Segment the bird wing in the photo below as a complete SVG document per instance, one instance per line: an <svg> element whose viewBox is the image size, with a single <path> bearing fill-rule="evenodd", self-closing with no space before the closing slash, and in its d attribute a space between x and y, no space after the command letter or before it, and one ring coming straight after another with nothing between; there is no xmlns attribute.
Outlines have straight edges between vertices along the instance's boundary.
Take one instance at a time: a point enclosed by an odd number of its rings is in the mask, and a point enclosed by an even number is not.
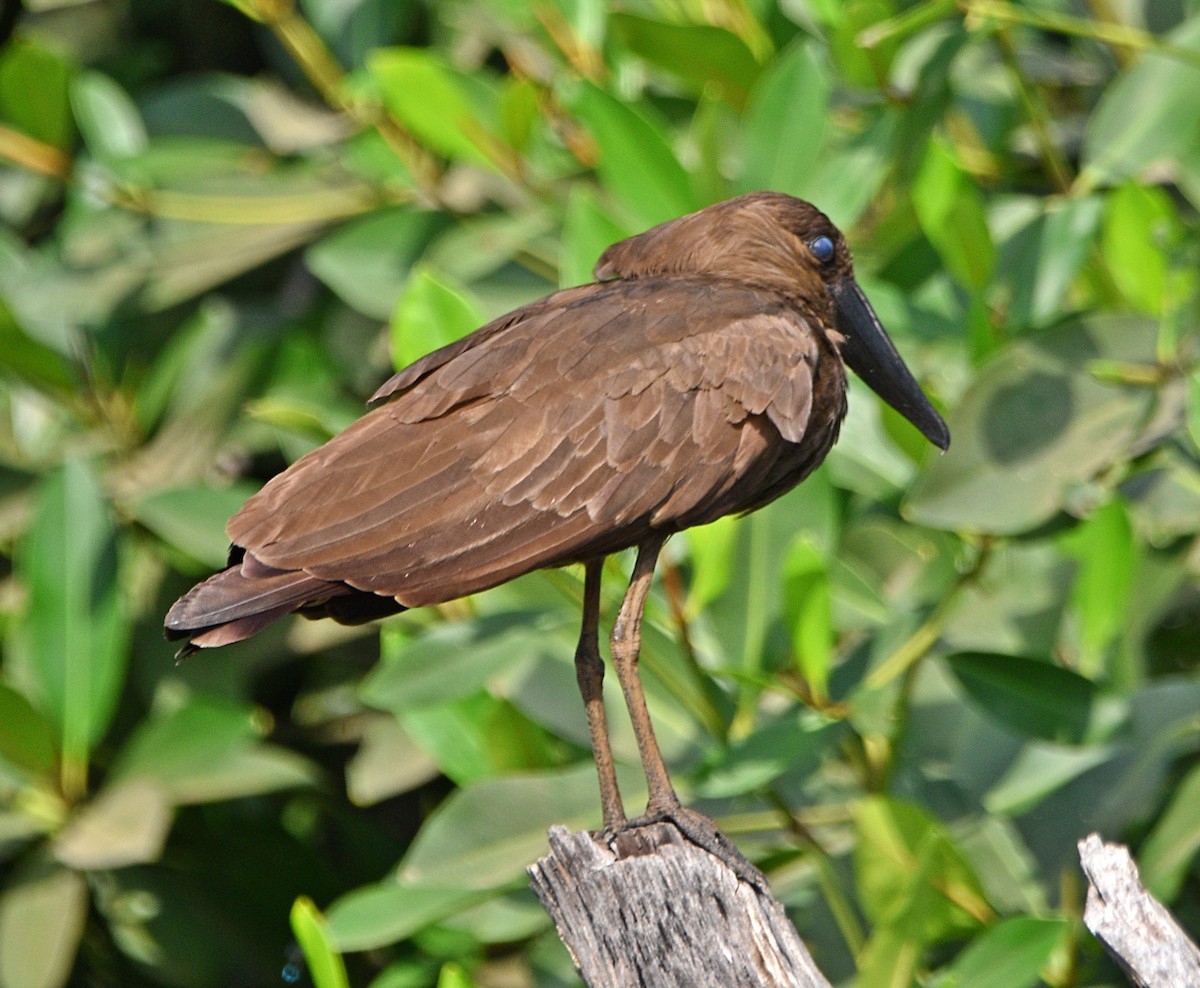
<svg viewBox="0 0 1200 988"><path fill-rule="evenodd" d="M263 563L395 598L407 607L433 603L492 586L535 568L583 559L636 544L653 530L672 531L748 507L787 451L806 437L818 364L835 368L823 378L845 386L840 360L794 305L770 293L719 282L673 278L607 283L558 293L472 335L447 357L442 350L390 391L392 398L267 484L228 524L229 536Z"/></svg>

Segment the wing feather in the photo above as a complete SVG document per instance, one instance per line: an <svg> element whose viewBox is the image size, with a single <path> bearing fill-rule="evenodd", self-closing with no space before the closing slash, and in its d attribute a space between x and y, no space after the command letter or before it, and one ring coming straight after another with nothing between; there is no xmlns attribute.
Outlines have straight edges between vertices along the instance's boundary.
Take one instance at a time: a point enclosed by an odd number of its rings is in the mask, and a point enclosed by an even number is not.
<svg viewBox="0 0 1200 988"><path fill-rule="evenodd" d="M768 291L676 278L611 283L559 292L402 371L376 394L385 403L268 484L229 524L229 537L268 565L392 597L408 607L443 600L497 584L529 569L582 559L637 543L655 529L670 531L744 508L797 463L819 460L829 443L807 435L816 373L844 391L844 370L833 348L794 305Z"/></svg>

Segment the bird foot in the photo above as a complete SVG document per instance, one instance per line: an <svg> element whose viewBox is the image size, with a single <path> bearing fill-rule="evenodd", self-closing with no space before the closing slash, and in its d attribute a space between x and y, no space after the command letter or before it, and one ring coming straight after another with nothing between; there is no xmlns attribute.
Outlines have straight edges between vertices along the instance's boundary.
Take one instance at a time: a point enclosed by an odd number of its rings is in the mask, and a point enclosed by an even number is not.
<svg viewBox="0 0 1200 988"><path fill-rule="evenodd" d="M733 871L738 878L764 893L770 894L767 881L763 873L744 857L731 840L719 830L708 816L680 805L657 811L649 811L644 816L607 826L594 834L621 858L654 853L658 847L670 843L681 843L682 838L718 859Z"/></svg>

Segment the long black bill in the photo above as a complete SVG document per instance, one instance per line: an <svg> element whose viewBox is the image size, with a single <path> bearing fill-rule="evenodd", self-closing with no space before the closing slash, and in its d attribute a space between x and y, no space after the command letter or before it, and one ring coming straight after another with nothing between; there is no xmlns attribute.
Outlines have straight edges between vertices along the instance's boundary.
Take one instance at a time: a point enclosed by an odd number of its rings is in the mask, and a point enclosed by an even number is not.
<svg viewBox="0 0 1200 988"><path fill-rule="evenodd" d="M944 451L950 444L950 434L946 424L927 398L901 358L862 291L852 278L845 278L832 291L837 309L840 331L846 339L842 352L845 361L869 387L919 429L931 442Z"/></svg>

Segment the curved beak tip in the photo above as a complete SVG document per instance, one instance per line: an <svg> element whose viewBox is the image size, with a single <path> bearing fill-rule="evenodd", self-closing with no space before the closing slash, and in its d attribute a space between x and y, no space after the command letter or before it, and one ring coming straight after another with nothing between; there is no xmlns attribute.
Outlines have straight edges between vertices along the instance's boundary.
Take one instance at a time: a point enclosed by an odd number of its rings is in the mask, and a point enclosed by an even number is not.
<svg viewBox="0 0 1200 988"><path fill-rule="evenodd" d="M915 426L930 442L945 452L950 446L950 432L945 422L924 393L895 348L861 289L853 279L847 278L832 291L838 315L839 329L845 339L842 349L843 359L871 389Z"/></svg>

